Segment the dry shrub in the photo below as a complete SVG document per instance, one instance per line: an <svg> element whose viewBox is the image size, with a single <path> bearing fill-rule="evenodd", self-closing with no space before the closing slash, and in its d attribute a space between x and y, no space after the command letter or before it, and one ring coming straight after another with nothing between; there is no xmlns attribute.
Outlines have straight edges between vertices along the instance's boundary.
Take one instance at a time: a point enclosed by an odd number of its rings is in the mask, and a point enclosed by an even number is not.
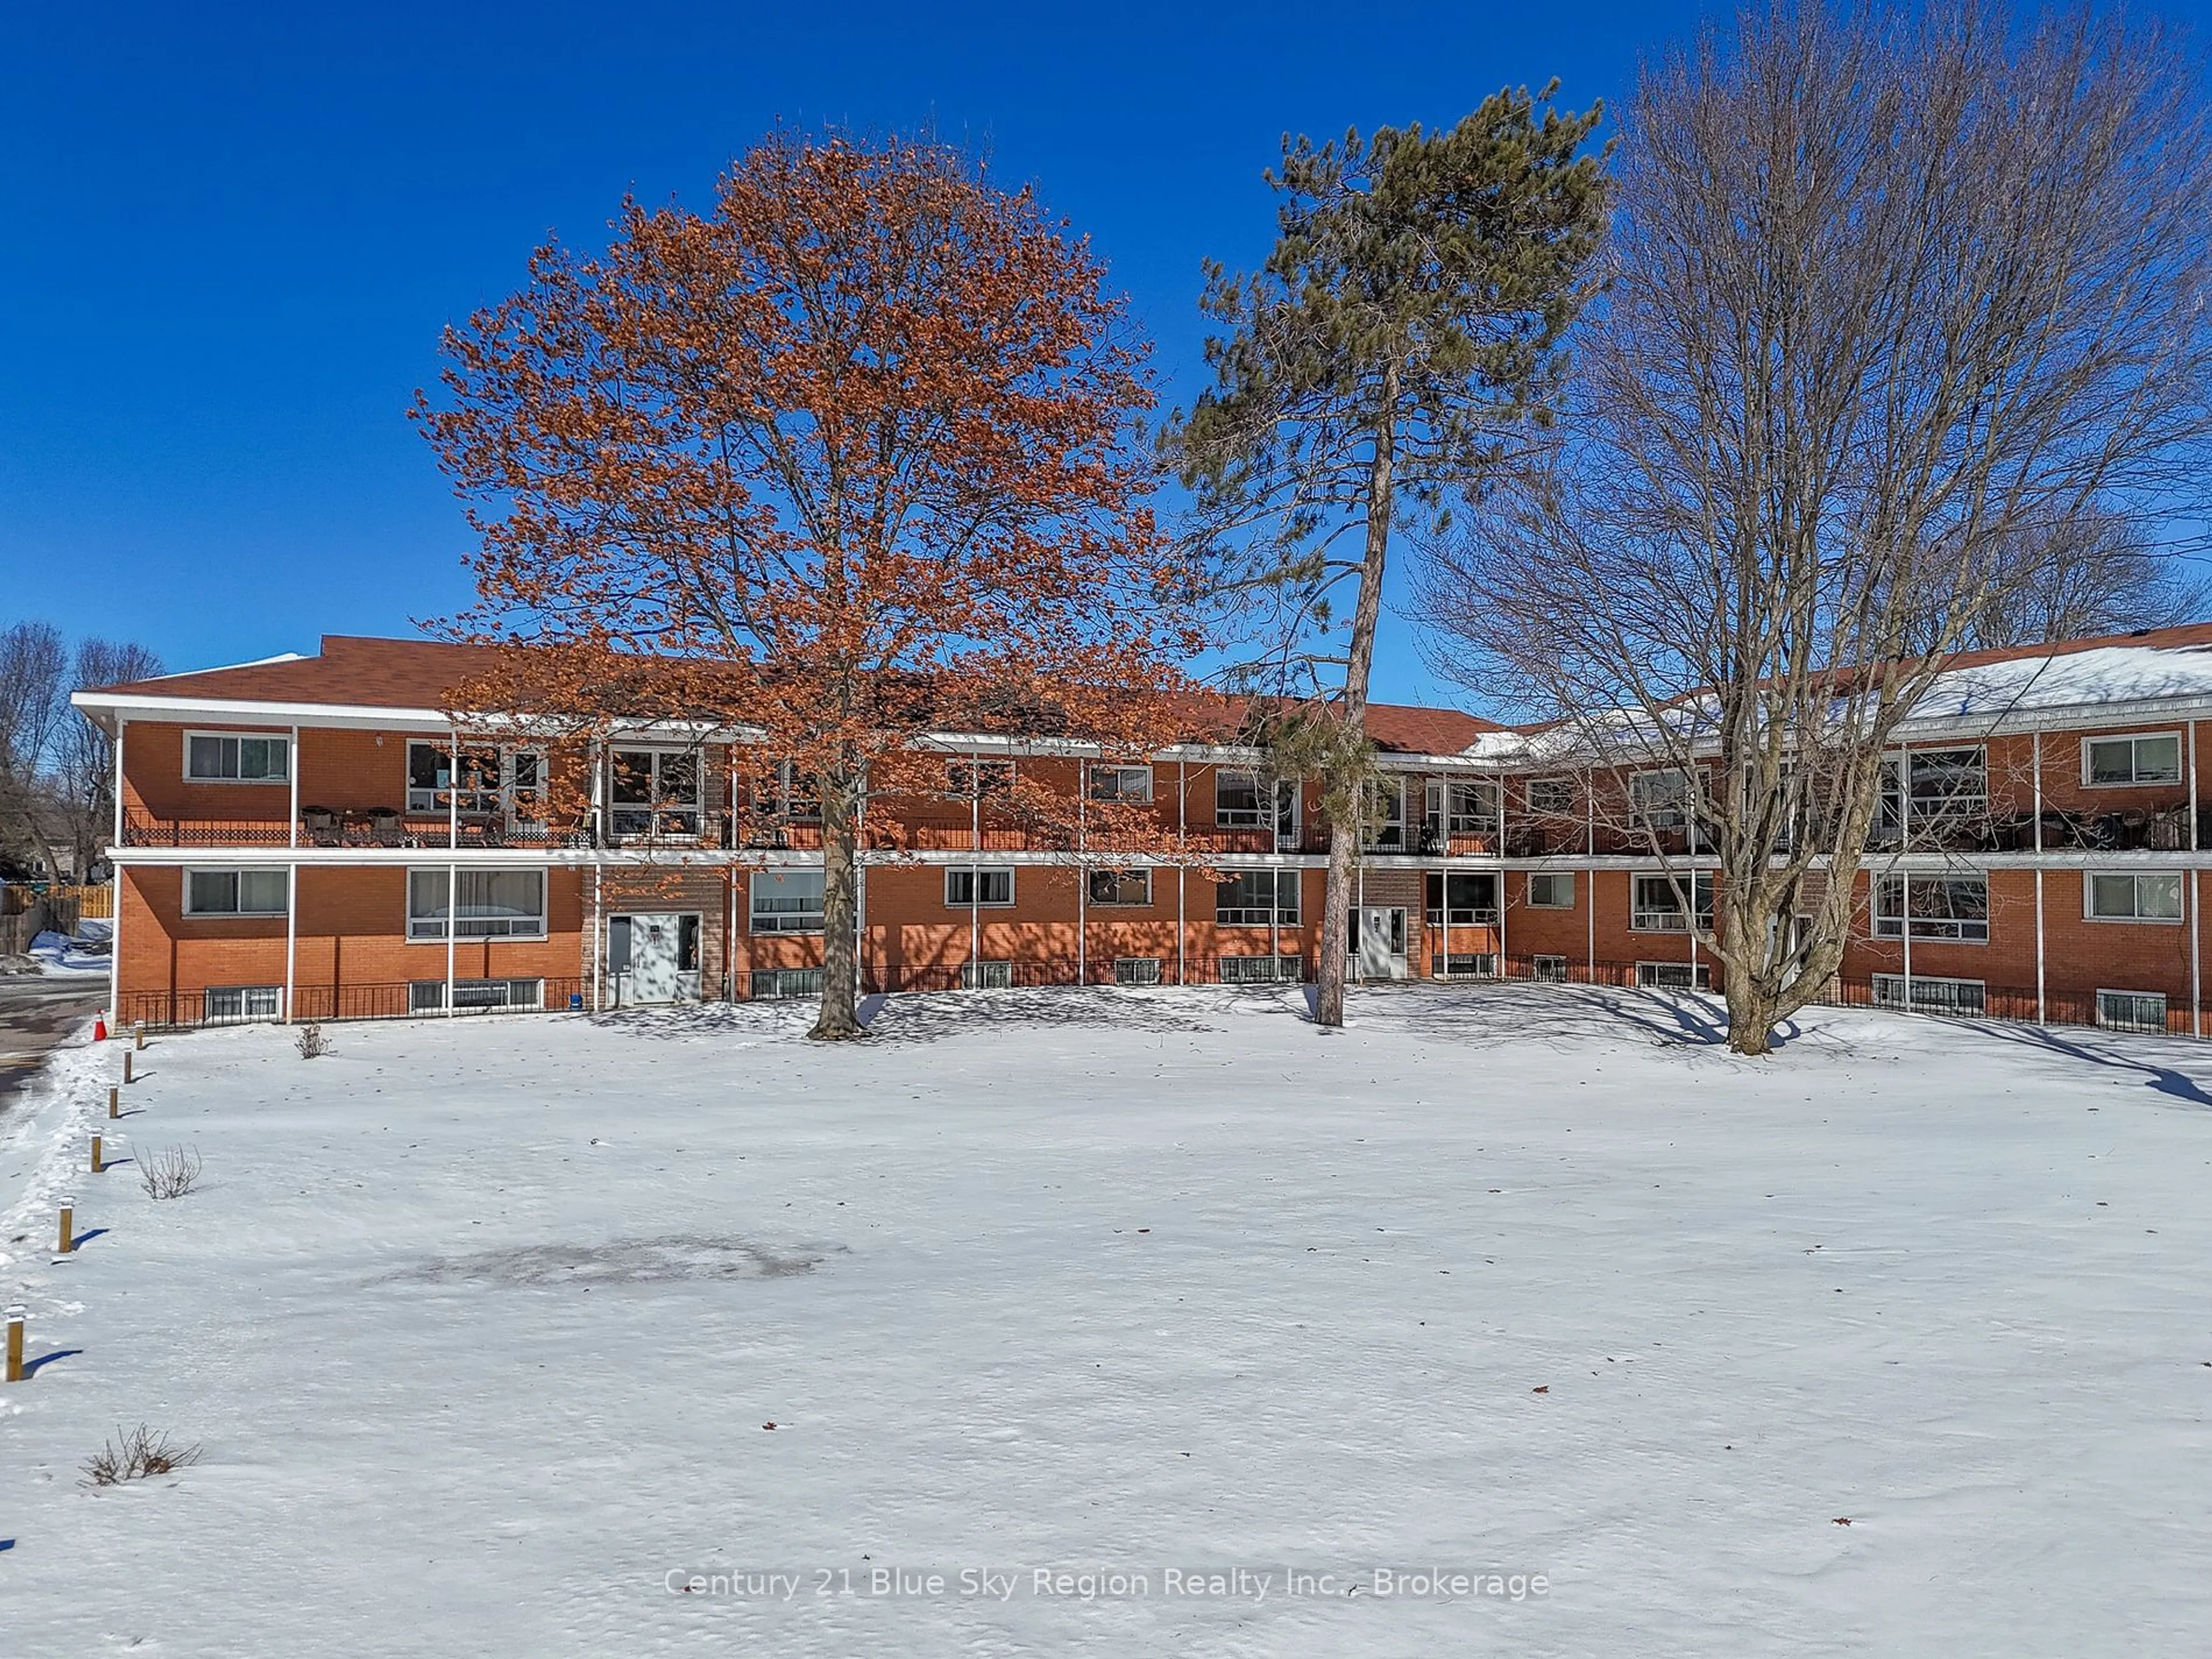
<svg viewBox="0 0 2212 1659"><path fill-rule="evenodd" d="M138 1169L142 1185L149 1196L157 1200L174 1199L190 1193L196 1185L202 1171L202 1161L196 1149L175 1147L143 1156Z"/></svg>
<svg viewBox="0 0 2212 1659"><path fill-rule="evenodd" d="M297 1038L298 1050L303 1059L313 1059L330 1052L330 1045L318 1024L309 1023L301 1029Z"/></svg>
<svg viewBox="0 0 2212 1659"><path fill-rule="evenodd" d="M100 1451L85 1462L83 1484L96 1487L113 1486L130 1480L167 1475L198 1462L203 1452L199 1443L179 1446L165 1433L157 1434L143 1423L130 1431L118 1429L114 1441L104 1442Z"/></svg>

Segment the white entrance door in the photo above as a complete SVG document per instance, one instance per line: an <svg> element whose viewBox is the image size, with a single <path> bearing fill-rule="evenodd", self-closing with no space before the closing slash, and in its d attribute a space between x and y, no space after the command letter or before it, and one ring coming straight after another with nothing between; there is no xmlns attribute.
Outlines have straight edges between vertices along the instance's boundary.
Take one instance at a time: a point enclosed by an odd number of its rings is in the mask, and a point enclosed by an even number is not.
<svg viewBox="0 0 2212 1659"><path fill-rule="evenodd" d="M609 967L616 981L619 1002L623 1005L662 1004L698 998L699 977L696 958L698 918L660 912L615 916L609 920Z"/></svg>
<svg viewBox="0 0 2212 1659"><path fill-rule="evenodd" d="M1363 907L1353 910L1353 938L1352 941L1356 960L1355 971L1360 979L1402 979L1407 977L1407 909L1401 907Z"/></svg>

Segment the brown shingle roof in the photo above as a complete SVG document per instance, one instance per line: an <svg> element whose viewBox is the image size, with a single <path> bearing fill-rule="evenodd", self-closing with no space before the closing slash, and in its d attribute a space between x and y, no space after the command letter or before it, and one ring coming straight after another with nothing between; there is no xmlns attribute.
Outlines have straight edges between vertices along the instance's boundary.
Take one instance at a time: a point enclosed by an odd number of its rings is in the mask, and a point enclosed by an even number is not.
<svg viewBox="0 0 2212 1659"><path fill-rule="evenodd" d="M125 685L100 688L90 696L130 691L152 696L382 708L441 708L448 690L491 665L492 653L482 647L430 641L324 635L318 656L283 659L169 676Z"/></svg>
<svg viewBox="0 0 2212 1659"><path fill-rule="evenodd" d="M453 688L491 666L495 656L485 647L430 641L325 635L317 656L284 659L174 675L89 692L91 696L125 692L168 698L375 708L443 708ZM1369 707L1370 732L1379 749L1394 753L1450 755L1463 751L1483 732L1504 729L1494 723L1452 709L1376 703ZM1211 698L1221 717L1212 738L1223 741L1233 732L1241 702ZM1201 719L1194 726L1214 726L1215 720Z"/></svg>

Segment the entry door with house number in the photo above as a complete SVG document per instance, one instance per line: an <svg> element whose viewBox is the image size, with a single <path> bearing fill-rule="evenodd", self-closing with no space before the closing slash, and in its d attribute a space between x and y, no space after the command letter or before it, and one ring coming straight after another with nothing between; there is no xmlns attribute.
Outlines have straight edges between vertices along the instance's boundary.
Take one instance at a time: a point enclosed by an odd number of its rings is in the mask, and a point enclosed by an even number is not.
<svg viewBox="0 0 2212 1659"><path fill-rule="evenodd" d="M700 991L697 935L700 918L692 915L648 913L612 917L610 927L610 964L620 978L620 997L625 1005L659 1004L697 1000Z"/></svg>
<svg viewBox="0 0 2212 1659"><path fill-rule="evenodd" d="M1355 959L1355 972L1360 979L1402 979L1407 976L1407 910L1401 907L1370 907L1355 908L1351 913L1352 938L1349 943Z"/></svg>

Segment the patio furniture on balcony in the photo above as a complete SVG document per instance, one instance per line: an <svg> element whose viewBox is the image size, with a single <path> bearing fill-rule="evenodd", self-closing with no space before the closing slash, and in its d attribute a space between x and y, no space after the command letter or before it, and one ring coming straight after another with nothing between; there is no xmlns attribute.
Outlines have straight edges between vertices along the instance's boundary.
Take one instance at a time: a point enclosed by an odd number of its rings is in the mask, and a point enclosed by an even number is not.
<svg viewBox="0 0 2212 1659"><path fill-rule="evenodd" d="M326 806L311 805L301 808L302 831L310 847L334 848L343 844L343 833L340 815Z"/></svg>
<svg viewBox="0 0 2212 1659"><path fill-rule="evenodd" d="M379 848L400 848L415 844L407 833L404 817L396 808L380 807L370 810L367 815L369 844Z"/></svg>
<svg viewBox="0 0 2212 1659"><path fill-rule="evenodd" d="M2149 849L2166 851L2186 850L2190 845L2189 811L2187 806L2176 806L2150 813L2145 843Z"/></svg>

